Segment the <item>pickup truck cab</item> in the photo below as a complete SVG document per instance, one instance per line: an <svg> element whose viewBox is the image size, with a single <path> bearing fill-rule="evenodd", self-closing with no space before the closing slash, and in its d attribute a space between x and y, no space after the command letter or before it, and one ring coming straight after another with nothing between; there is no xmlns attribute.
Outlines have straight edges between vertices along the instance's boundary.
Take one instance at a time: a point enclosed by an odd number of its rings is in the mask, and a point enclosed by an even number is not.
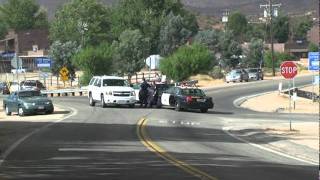
<svg viewBox="0 0 320 180"><path fill-rule="evenodd" d="M88 91L89 105L94 107L96 102L100 102L100 103L102 107L106 107L108 105L127 105L132 108L133 108L136 102L136 95L134 90L124 78L115 76L94 76L90 81L88 88Z"/></svg>

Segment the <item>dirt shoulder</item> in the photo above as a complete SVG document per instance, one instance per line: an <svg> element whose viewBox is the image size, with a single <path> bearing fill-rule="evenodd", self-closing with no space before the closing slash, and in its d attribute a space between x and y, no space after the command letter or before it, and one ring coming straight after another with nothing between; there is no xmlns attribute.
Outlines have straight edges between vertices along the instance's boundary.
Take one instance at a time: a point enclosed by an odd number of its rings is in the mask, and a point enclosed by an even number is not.
<svg viewBox="0 0 320 180"><path fill-rule="evenodd" d="M241 107L261 112L273 112L288 113L290 104L289 103L289 97L288 95L280 94L277 92L273 92L268 94L267 94L248 99L243 103L242 102ZM291 112L294 113L317 114L319 114L319 102L314 102L311 100L303 98L298 97L295 103L295 107ZM316 87L315 88L315 92L319 92L319 86L318 86ZM313 87L307 87L303 90L308 90ZM291 104L293 108L293 104Z"/></svg>

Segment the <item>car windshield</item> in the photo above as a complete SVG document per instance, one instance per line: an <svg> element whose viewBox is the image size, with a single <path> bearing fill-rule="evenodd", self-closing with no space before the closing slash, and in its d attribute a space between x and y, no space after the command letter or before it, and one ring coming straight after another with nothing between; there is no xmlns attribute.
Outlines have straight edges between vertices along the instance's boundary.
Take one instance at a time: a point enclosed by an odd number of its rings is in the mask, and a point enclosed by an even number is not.
<svg viewBox="0 0 320 180"><path fill-rule="evenodd" d="M188 95L193 96L204 96L205 95L203 91L199 89L182 89L182 95L185 95L190 96Z"/></svg>
<svg viewBox="0 0 320 180"><path fill-rule="evenodd" d="M255 73L259 71L256 69L249 69L249 71L248 69L249 73Z"/></svg>
<svg viewBox="0 0 320 180"><path fill-rule="evenodd" d="M27 86L36 86L36 83L34 82L26 82L22 85Z"/></svg>
<svg viewBox="0 0 320 180"><path fill-rule="evenodd" d="M229 73L232 74L238 74L242 72L239 70L233 70Z"/></svg>
<svg viewBox="0 0 320 180"><path fill-rule="evenodd" d="M129 85L127 81L126 80L118 79L104 79L103 82L103 86L124 86L128 87Z"/></svg>
<svg viewBox="0 0 320 180"><path fill-rule="evenodd" d="M19 97L22 98L32 97L37 96L41 96L41 93L38 91L22 91L24 92L19 92Z"/></svg>

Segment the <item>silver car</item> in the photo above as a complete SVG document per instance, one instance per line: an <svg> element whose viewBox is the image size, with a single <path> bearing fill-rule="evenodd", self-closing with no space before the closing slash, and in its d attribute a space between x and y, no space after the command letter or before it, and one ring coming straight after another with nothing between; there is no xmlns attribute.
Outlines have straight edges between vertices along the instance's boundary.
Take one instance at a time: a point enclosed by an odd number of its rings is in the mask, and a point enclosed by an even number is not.
<svg viewBox="0 0 320 180"><path fill-rule="evenodd" d="M226 81L227 83L232 82L240 82L244 81L248 82L249 80L249 76L247 72L243 69L236 69L234 70L233 70L226 75Z"/></svg>
<svg viewBox="0 0 320 180"><path fill-rule="evenodd" d="M248 73L250 81L251 80L263 80L264 76L263 78L263 73L261 69L259 68L250 68L246 70Z"/></svg>

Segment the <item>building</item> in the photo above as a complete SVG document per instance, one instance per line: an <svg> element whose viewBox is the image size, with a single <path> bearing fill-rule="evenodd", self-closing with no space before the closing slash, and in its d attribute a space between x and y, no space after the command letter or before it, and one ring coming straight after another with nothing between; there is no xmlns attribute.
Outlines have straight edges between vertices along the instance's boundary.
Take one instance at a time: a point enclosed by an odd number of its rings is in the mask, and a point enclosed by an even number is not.
<svg viewBox="0 0 320 180"><path fill-rule="evenodd" d="M11 68L11 61L13 57L17 54L22 60L23 68L24 68L30 71L33 71L37 69L36 60L37 58L48 57L49 41L49 33L47 29L33 29L31 30L19 31L17 32L10 30L4 39L0 40L0 72L10 72Z"/></svg>

